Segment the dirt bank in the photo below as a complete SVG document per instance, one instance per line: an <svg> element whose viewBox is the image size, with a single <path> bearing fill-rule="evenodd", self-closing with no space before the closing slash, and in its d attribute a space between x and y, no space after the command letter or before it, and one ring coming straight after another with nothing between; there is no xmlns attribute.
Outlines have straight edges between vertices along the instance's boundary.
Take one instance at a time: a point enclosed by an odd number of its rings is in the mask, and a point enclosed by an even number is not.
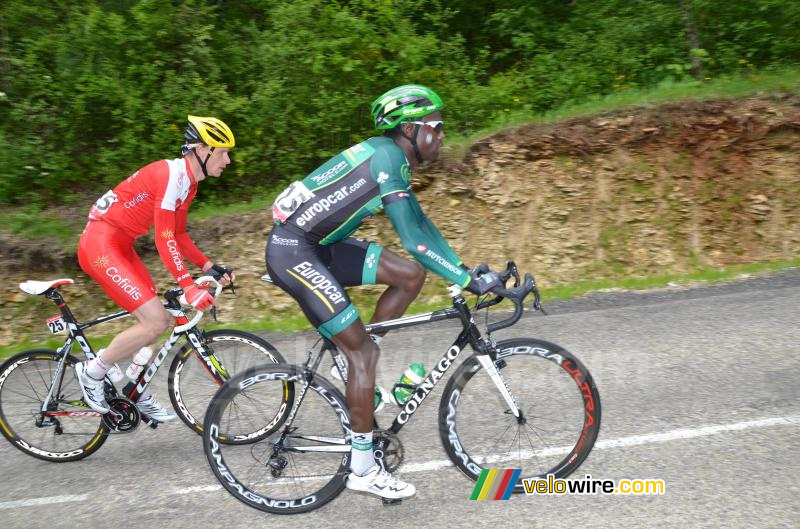
<svg viewBox="0 0 800 529"><path fill-rule="evenodd" d="M524 269L536 272L542 286L596 278L687 272L693 268L796 257L800 250L800 100L796 96L776 94L748 98L639 107L545 125L530 125L509 129L475 142L461 160L448 157L416 176L414 185L425 210L468 264L485 260L498 267L511 257ZM87 317L112 306L77 268L75 256L67 251L54 251L52 241L31 242L0 234L0 254L9 276L0 294L0 317L8 325L0 334L0 344L14 343L31 328L46 333L43 320L54 308L15 289L23 278L76 277L79 286L65 291L80 317ZM209 255L236 268L240 279L239 296L222 301L222 319L244 321L277 312L291 313L297 310L290 299L257 281L263 270L263 245L270 217L266 210L216 218L189 225L194 238ZM383 215L366 225L360 235L403 253L387 219ZM147 237L138 244L159 285L168 287L171 283ZM429 301L442 293L434 285L424 291Z"/></svg>

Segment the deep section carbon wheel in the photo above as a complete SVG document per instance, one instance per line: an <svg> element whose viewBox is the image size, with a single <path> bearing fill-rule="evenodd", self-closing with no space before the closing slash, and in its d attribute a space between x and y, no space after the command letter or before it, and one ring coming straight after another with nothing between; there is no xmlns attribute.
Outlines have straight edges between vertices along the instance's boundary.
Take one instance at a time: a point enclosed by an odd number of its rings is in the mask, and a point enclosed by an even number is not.
<svg viewBox="0 0 800 529"><path fill-rule="evenodd" d="M439 413L440 435L446 451L455 465L471 479L477 480L483 468L518 468L523 470L514 492L524 492L523 479L553 475L557 478L568 476L585 460L592 448L599 432L601 413L599 393L589 372L577 358L557 345L536 339L521 338L498 342L496 366L522 414L515 416L495 384L474 355L463 363L449 381L443 393Z"/></svg>
<svg viewBox="0 0 800 529"><path fill-rule="evenodd" d="M213 396L224 382L235 374L258 365L268 363L284 363L284 359L274 346L261 337L244 331L219 329L203 333L202 343L203 355L191 341L183 346L176 355L170 367L168 380L170 399L176 412L183 422L202 435L204 415ZM271 418L252 431L223 431L223 442L249 442L269 433L267 426L280 420L279 416L275 422ZM287 386L282 394L289 400L293 392L292 388ZM207 365L204 355L208 358L212 366Z"/></svg>
<svg viewBox="0 0 800 529"><path fill-rule="evenodd" d="M101 421L101 417L84 403L81 389L77 381L73 367L79 360L71 356L67 357L60 369L61 355L55 351L46 349L34 349L17 354L0 366L0 432L18 449L36 458L56 462L73 461L87 457L101 447L109 433ZM49 404L44 406L45 399Z"/></svg>
<svg viewBox="0 0 800 529"><path fill-rule="evenodd" d="M263 365L238 374L225 383L214 397L206 415L203 443L205 452L213 473L228 492L251 507L275 514L294 514L315 510L336 497L345 487L344 479L349 472L350 428L349 416L344 396L328 381L317 375L307 377L302 367L289 365ZM220 431L243 430L264 424L265 418L272 417L276 407L286 406L289 415L268 437L246 444L225 444L220 441ZM283 393L287 383L294 384L295 394L290 407Z"/></svg>

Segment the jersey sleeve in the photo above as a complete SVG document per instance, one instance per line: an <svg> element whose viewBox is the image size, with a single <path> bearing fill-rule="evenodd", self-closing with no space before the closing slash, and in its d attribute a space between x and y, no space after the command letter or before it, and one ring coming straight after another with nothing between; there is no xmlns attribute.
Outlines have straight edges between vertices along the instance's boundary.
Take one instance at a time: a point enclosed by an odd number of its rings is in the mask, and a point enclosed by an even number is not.
<svg viewBox="0 0 800 529"><path fill-rule="evenodd" d="M176 217L175 236L178 243L181 254L198 267L202 269L205 264L209 261L208 257L199 249L186 231L188 208L181 207L176 212Z"/></svg>
<svg viewBox="0 0 800 529"><path fill-rule="evenodd" d="M422 228L429 236L433 240L438 242L437 248L446 258L460 267L464 264L461 259L450 246L446 239L442 236L440 232L433 223L420 209L420 213L423 217ZM417 200L412 196L416 204ZM419 205L417 202L417 206L419 209Z"/></svg>
<svg viewBox="0 0 800 529"><path fill-rule="evenodd" d="M411 192L391 194L392 199L388 203L384 202L386 211L396 232L400 237L404 248L427 269L439 275L446 280L464 287L470 282L470 275L459 266L462 260L449 258L441 248L443 244L447 244L441 236L435 237L423 228L425 216L420 217L421 211L415 198Z"/></svg>
<svg viewBox="0 0 800 529"><path fill-rule="evenodd" d="M439 275L446 280L464 287L470 282L470 275L460 267L461 261L429 219L423 213L416 198L410 188L410 171L404 155L398 148L396 153L389 151L377 151L371 163L372 176L379 184L381 200L395 230L401 239L404 248L427 269Z"/></svg>
<svg viewBox="0 0 800 529"><path fill-rule="evenodd" d="M166 267L176 280L179 286L185 289L193 283L182 256L180 244L176 237L178 222L176 209L179 201L185 192L183 188L188 182L183 183L177 178L171 175L168 169L155 178L156 184L154 216L155 236L155 245L162 260Z"/></svg>

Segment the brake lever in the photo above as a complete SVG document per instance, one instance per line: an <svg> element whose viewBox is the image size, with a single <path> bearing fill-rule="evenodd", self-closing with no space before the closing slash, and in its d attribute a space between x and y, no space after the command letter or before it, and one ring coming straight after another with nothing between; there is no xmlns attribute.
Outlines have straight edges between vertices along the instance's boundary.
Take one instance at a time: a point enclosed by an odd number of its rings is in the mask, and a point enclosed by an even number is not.
<svg viewBox="0 0 800 529"><path fill-rule="evenodd" d="M540 311L544 315L548 315L548 314L543 307L541 303L541 298L538 289L534 286L533 290L534 296L534 300L532 304L533 311Z"/></svg>
<svg viewBox="0 0 800 529"><path fill-rule="evenodd" d="M519 286L520 282L520 278L519 274L518 269L514 261L509 260L507 263L507 267L506 272L510 275L508 276L513 276L515 280L513 288Z"/></svg>
<svg viewBox="0 0 800 529"><path fill-rule="evenodd" d="M215 305L212 305L209 312L212 317L213 321L217 321L217 310Z"/></svg>

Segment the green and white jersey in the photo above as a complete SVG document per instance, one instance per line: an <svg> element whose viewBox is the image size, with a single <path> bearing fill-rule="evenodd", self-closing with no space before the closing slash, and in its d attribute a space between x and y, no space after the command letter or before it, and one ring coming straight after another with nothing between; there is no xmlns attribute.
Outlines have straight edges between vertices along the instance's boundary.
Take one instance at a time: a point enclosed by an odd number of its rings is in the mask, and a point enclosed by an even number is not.
<svg viewBox="0 0 800 529"><path fill-rule="evenodd" d="M295 231L302 231L309 240L325 245L341 241L355 232L366 217L375 215L385 208L406 250L428 269L450 281L465 287L471 278L461 266L461 261L429 219L424 214L411 190L409 165L402 150L389 137L374 137L349 148L328 160L302 180L293 183L277 197L272 207L274 220Z"/></svg>

